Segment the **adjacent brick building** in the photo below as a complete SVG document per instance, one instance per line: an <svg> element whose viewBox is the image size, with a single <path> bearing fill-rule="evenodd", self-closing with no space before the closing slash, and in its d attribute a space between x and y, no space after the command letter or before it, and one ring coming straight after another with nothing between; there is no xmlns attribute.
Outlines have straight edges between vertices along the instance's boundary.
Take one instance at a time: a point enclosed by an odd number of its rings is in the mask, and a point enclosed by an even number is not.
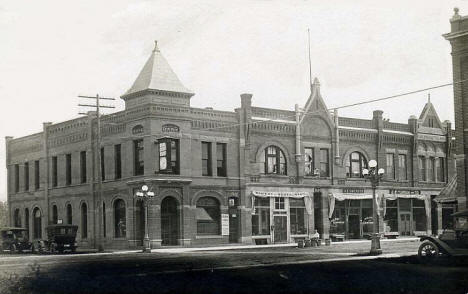
<svg viewBox="0 0 468 294"><path fill-rule="evenodd" d="M320 93L320 83L316 78L311 86L311 93L302 109L297 104L294 110L281 110L253 106L251 94L240 94L240 107L231 112L191 107L192 92L183 86L156 46L133 85L121 98L125 101L125 110L103 116L101 121L102 141L100 148L96 148L96 116L91 112L85 116L56 124L44 123L43 132L16 139L7 136L8 200L12 225L28 227L30 238L42 238L48 223L71 223L79 225L78 238L80 246L114 248L138 247L142 244L144 225L143 204L133 196L145 183L157 195L149 201L148 218L149 236L153 247L168 245L292 242L318 230L323 239L361 238L370 232L372 221L372 193L370 185L360 174L369 160L374 159L387 171L377 191L380 230L386 234L397 233L401 235L435 234L448 224L455 204L449 193L439 201L436 196L454 175L451 147L452 136L450 121L441 122L430 100L425 106L419 118L411 116L405 124L390 122L382 117L382 111L376 110L369 119L339 117L337 111L329 112ZM97 175L97 149L102 154L102 198L98 194Z"/></svg>
<svg viewBox="0 0 468 294"><path fill-rule="evenodd" d="M468 197L467 185L468 181L468 175L467 171L468 163L468 159L466 156L468 149L468 137L466 133L468 130L468 16L460 16L458 8L454 8L455 14L450 20L451 26L451 32L443 36L450 42L452 49L452 65L453 69L455 117L456 159L457 185L457 195L460 210L468 208L466 204Z"/></svg>

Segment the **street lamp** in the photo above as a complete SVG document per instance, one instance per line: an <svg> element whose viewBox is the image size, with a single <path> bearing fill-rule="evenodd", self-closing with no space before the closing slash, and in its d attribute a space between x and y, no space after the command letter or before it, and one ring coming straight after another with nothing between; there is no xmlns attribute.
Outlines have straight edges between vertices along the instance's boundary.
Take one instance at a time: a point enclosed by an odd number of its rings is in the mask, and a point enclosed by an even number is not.
<svg viewBox="0 0 468 294"><path fill-rule="evenodd" d="M147 185L143 185L140 191L135 192L135 197L136 197L142 200L144 205L144 219L145 223L144 227L145 233L143 243L143 252L151 252L151 246L148 231L148 199L152 198L155 196L154 192L150 191L149 192L149 187Z"/></svg>
<svg viewBox="0 0 468 294"><path fill-rule="evenodd" d="M373 233L371 239L371 248L370 255L378 255L382 253L382 250L380 244L380 237L378 224L377 219L378 221L376 202L376 187L386 171L382 168L377 169L377 162L374 160L369 160L369 169L363 169L362 174L366 179L370 180L372 186L373 206Z"/></svg>

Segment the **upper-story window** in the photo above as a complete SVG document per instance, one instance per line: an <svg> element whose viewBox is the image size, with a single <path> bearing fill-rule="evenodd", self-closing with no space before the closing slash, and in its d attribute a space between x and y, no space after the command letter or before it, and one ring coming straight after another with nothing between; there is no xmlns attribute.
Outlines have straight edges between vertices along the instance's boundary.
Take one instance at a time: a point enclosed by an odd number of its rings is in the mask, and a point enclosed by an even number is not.
<svg viewBox="0 0 468 294"><path fill-rule="evenodd" d="M15 186L15 192L19 192L19 164L15 164L14 167Z"/></svg>
<svg viewBox="0 0 468 294"><path fill-rule="evenodd" d="M72 159L71 154L66 154L66 185L71 185L72 183Z"/></svg>
<svg viewBox="0 0 468 294"><path fill-rule="evenodd" d="M426 158L424 156L420 156L418 157L419 165L419 180L422 181L426 181Z"/></svg>
<svg viewBox="0 0 468 294"><path fill-rule="evenodd" d="M162 173L175 174L179 174L180 161L179 158L179 140L170 138L165 138L158 141L159 151L159 172Z"/></svg>
<svg viewBox="0 0 468 294"><path fill-rule="evenodd" d="M35 165L34 170L34 176L35 188L37 191L40 187L40 162L39 160L35 160L34 165Z"/></svg>
<svg viewBox="0 0 468 294"><path fill-rule="evenodd" d="M320 151L320 177L328 177L330 176L329 167L329 150L325 148L321 148Z"/></svg>
<svg viewBox="0 0 468 294"><path fill-rule="evenodd" d="M58 178L57 161L57 156L53 156L52 159L52 185L53 187L57 187L58 185Z"/></svg>
<svg viewBox="0 0 468 294"><path fill-rule="evenodd" d="M202 151L202 175L205 176L212 176L212 172L211 151L211 142L203 142L201 143Z"/></svg>
<svg viewBox="0 0 468 294"><path fill-rule="evenodd" d="M120 179L122 176L122 167L121 162L122 164L121 153L121 144L116 144L118 145L114 145L114 167L115 165L114 174L114 178L116 179Z"/></svg>
<svg viewBox="0 0 468 294"><path fill-rule="evenodd" d="M398 176L399 174L399 180L406 180L408 179L407 172L407 162L406 155L404 154L399 154L398 156L399 168Z"/></svg>
<svg viewBox="0 0 468 294"><path fill-rule="evenodd" d="M386 156L386 174L388 179L394 180L395 178L394 158L394 154L392 153L387 153Z"/></svg>
<svg viewBox="0 0 468 294"><path fill-rule="evenodd" d="M308 147L304 148L304 165L305 171L304 171L306 176L311 176L315 175L314 158L314 148L313 148Z"/></svg>
<svg viewBox="0 0 468 294"><path fill-rule="evenodd" d="M220 177L226 177L227 175L227 171L226 156L227 158L226 149L226 143L218 143L216 144L217 162L217 176Z"/></svg>
<svg viewBox="0 0 468 294"><path fill-rule="evenodd" d="M367 168L367 161L365 157L359 152L352 152L346 160L346 169L347 177L356 178L358 178L363 177L362 173L362 169Z"/></svg>
<svg viewBox="0 0 468 294"><path fill-rule="evenodd" d="M434 165L435 158L433 157L429 157L427 161L428 179L426 180L434 182L435 180L435 172L434 168L435 164Z"/></svg>
<svg viewBox="0 0 468 294"><path fill-rule="evenodd" d="M436 163L437 177L437 181L440 182L444 182L445 180L445 171L444 158L440 157L436 159Z"/></svg>
<svg viewBox="0 0 468 294"><path fill-rule="evenodd" d="M81 151L80 154L80 171L81 183L86 183L87 179L87 166L86 151Z"/></svg>
<svg viewBox="0 0 468 294"><path fill-rule="evenodd" d="M279 147L275 146L268 146L265 150L265 174L273 174L286 175L287 173L287 166L286 157L285 157L283 152Z"/></svg>
<svg viewBox="0 0 468 294"><path fill-rule="evenodd" d="M25 162L24 167L24 189L25 191L29 191L29 180L30 182L29 175L29 162Z"/></svg>
<svg viewBox="0 0 468 294"><path fill-rule="evenodd" d="M134 140L134 174L135 176L144 174L144 152L143 139L138 139L140 140Z"/></svg>

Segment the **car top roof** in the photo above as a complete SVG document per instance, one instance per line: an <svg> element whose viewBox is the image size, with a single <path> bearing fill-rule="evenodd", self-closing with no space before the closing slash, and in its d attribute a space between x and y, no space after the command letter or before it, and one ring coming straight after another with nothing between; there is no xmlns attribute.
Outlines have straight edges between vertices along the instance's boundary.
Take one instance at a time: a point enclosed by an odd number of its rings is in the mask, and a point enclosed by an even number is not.
<svg viewBox="0 0 468 294"><path fill-rule="evenodd" d="M1 229L0 227L0 231L16 230L22 230L26 231L27 230L26 228L16 227L2 227Z"/></svg>

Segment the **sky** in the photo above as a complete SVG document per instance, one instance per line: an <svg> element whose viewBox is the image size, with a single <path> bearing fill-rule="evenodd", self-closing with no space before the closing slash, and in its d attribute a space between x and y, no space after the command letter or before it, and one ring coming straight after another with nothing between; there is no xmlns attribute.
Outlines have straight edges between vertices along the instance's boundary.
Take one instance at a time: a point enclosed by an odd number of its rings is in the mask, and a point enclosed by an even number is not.
<svg viewBox="0 0 468 294"><path fill-rule="evenodd" d="M321 93L329 108L431 87L452 82L451 47L441 34L449 32L454 7L459 7L461 15L468 14L468 1L368 1L308 0L278 1L274 0L230 1L205 0L191 1L174 0L142 1L115 0L111 1L56 1L52 0L32 1L0 0L0 162L5 163L5 136L19 137L41 131L43 122L59 122L77 117L79 111L77 95L96 95L117 98L115 112L124 109L120 97L131 86L150 54L157 39L161 51L184 85L195 93L190 105L231 111L240 106L240 93L253 93L253 106L293 110L296 103L303 107L310 93L307 30L310 29L311 73L321 82ZM410 115L419 115L427 101L428 91L400 98L340 110L339 115L371 119L373 110L380 109L390 121L406 123ZM431 99L441 120L454 121L453 88L450 86L430 91ZM3 163L0 172L0 200L6 200L6 169Z"/></svg>

